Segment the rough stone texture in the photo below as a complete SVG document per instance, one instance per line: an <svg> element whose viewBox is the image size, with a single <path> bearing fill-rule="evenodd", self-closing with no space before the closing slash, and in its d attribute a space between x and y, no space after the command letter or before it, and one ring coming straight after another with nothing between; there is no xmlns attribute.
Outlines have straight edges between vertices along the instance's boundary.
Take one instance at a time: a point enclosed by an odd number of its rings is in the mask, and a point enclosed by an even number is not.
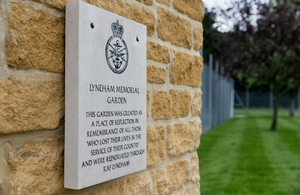
<svg viewBox="0 0 300 195"><path fill-rule="evenodd" d="M149 112L150 114L149 109L150 96L150 92L151 91L147 90L147 120L149 116Z"/></svg>
<svg viewBox="0 0 300 195"><path fill-rule="evenodd" d="M172 117L171 108L171 96L165 91L159 91L157 92L156 92L153 98L152 109L152 117L156 120L170 119Z"/></svg>
<svg viewBox="0 0 300 195"><path fill-rule="evenodd" d="M0 133L9 133L35 130L40 127L46 129L56 129L59 125L60 120L64 115L64 82L55 81L39 83L31 82L23 82L17 78L10 78L4 83L0 83L0 129Z"/></svg>
<svg viewBox="0 0 300 195"><path fill-rule="evenodd" d="M187 21L184 19L173 14L173 13L162 8L158 8L158 18L159 24L157 28L158 33L158 37L164 41L168 41L175 45L183 47L190 49L192 46L192 41L191 24Z"/></svg>
<svg viewBox="0 0 300 195"><path fill-rule="evenodd" d="M174 0L173 5L175 9L176 9L180 12L196 20L202 21L204 17L204 3L201 1L203 0Z"/></svg>
<svg viewBox="0 0 300 195"><path fill-rule="evenodd" d="M202 104L202 92L201 90L197 90L194 96L192 103L191 112L192 110L192 115L195 116L199 116L201 114Z"/></svg>
<svg viewBox="0 0 300 195"><path fill-rule="evenodd" d="M148 42L147 45L147 58L150 59L160 62L165 63L170 63L170 53L168 47L164 46L161 46L160 44L153 42Z"/></svg>
<svg viewBox="0 0 300 195"><path fill-rule="evenodd" d="M196 155L192 157L191 164L191 181L195 183L198 183L200 180L199 165L199 160L197 154Z"/></svg>
<svg viewBox="0 0 300 195"><path fill-rule="evenodd" d="M23 147L15 150L9 153L9 165L11 169L9 177L11 185L10 190L10 195L50 195L60 193L63 191L64 178L63 174L64 160L64 145L63 138L47 138L45 142L39 143L32 141L26 142Z"/></svg>
<svg viewBox="0 0 300 195"><path fill-rule="evenodd" d="M161 125L156 124L153 128L148 127L147 130L147 166L150 166L158 163L164 160L165 156L164 151L165 150L164 143L164 139L165 131L163 126Z"/></svg>
<svg viewBox="0 0 300 195"><path fill-rule="evenodd" d="M168 6L170 6L170 0L155 0L158 2L164 4Z"/></svg>
<svg viewBox="0 0 300 195"><path fill-rule="evenodd" d="M147 5L152 5L153 4L153 0L136 0L142 2Z"/></svg>
<svg viewBox="0 0 300 195"><path fill-rule="evenodd" d="M203 45L203 28L198 27L196 28L195 28L193 33L194 37L194 45L193 47L195 51L200 51L202 49Z"/></svg>
<svg viewBox="0 0 300 195"><path fill-rule="evenodd" d="M184 153L189 152L195 151L199 147L200 141L200 137L202 132L202 128L200 119L198 120L187 123L169 124L167 128L167 151L170 156L177 156Z"/></svg>
<svg viewBox="0 0 300 195"><path fill-rule="evenodd" d="M7 61L9 65L19 68L31 68L43 70L56 73L64 73L64 57L65 53L64 46L65 39L64 38L65 31L64 26L64 18L57 18L53 16L47 11L34 8L32 4L12 3L10 6L11 12L9 24L9 30L10 40L7 47Z"/></svg>
<svg viewBox="0 0 300 195"><path fill-rule="evenodd" d="M167 73L165 69L154 66L147 66L147 82L150 83L162 84L166 83L166 81Z"/></svg>
<svg viewBox="0 0 300 195"><path fill-rule="evenodd" d="M172 68L170 76L170 82L174 84L182 85L186 85L196 87L200 87L201 85L201 76L203 68L203 58L199 56L193 56L180 52L175 52L174 50L175 57L172 64Z"/></svg>
<svg viewBox="0 0 300 195"><path fill-rule="evenodd" d="M153 175L153 189L154 195L166 195L170 194L174 191L180 189L184 183L188 182L190 177L190 168L189 161L186 159L177 162L168 166L157 170L153 170L151 171Z"/></svg>
<svg viewBox="0 0 300 195"><path fill-rule="evenodd" d="M155 18L153 14L149 9L141 7L133 3L131 3L125 0L88 0L88 3L90 3L101 8L114 13L143 24L147 26L147 32L148 36L152 35L154 33L155 27Z"/></svg>
<svg viewBox="0 0 300 195"><path fill-rule="evenodd" d="M68 2L73 1L75 0L33 0L39 2L44 3L50 6L58 9L63 10L65 9L67 1Z"/></svg>
<svg viewBox="0 0 300 195"><path fill-rule="evenodd" d="M183 192L178 193L178 195L200 195L200 186L198 185L196 185L191 188L189 188Z"/></svg>
<svg viewBox="0 0 300 195"><path fill-rule="evenodd" d="M126 179L119 182L113 185L109 185L106 189L102 189L98 191L92 192L88 192L81 194L84 195L150 195L151 193L151 182L149 178L145 177L141 178L143 177L136 176L138 177L130 178Z"/></svg>
<svg viewBox="0 0 300 195"><path fill-rule="evenodd" d="M185 91L174 90L170 90L170 92L168 93L164 91L158 91L154 96L153 102L152 105L152 117L156 120L160 120L169 119L173 117L186 117L189 113L190 109L191 101L191 96L189 92Z"/></svg>
<svg viewBox="0 0 300 195"><path fill-rule="evenodd" d="M185 91L174 90L170 90L171 101L172 109L172 117L185 117L189 114L191 101L191 96L189 92Z"/></svg>

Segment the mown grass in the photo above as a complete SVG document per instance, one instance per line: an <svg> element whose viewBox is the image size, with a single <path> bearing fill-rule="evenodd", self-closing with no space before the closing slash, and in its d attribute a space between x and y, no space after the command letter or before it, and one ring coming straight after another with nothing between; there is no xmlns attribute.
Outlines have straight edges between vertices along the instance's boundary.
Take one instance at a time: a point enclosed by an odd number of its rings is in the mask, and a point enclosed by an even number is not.
<svg viewBox="0 0 300 195"><path fill-rule="evenodd" d="M275 133L269 130L271 122L270 110L250 110L250 116L242 118L236 118L232 119L213 130L201 136L201 144L198 150L201 181L201 195L227 195L231 194L236 195L300 195L300 119L287 116L287 112L279 112L278 129Z"/></svg>

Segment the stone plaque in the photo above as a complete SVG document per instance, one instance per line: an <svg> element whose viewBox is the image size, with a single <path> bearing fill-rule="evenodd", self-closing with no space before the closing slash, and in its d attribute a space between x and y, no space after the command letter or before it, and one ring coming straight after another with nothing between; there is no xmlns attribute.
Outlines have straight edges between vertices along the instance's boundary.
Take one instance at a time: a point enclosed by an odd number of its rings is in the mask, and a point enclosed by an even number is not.
<svg viewBox="0 0 300 195"><path fill-rule="evenodd" d="M146 169L146 45L147 41L146 26L80 1L67 2L66 13L66 63L65 74L66 86L65 141L65 188L80 189L139 171Z"/></svg>

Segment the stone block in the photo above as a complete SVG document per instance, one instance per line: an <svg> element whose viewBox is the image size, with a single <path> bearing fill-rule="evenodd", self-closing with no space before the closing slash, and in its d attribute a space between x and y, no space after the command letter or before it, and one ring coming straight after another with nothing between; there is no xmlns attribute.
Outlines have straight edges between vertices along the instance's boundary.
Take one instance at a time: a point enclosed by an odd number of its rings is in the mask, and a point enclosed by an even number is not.
<svg viewBox="0 0 300 195"><path fill-rule="evenodd" d="M160 44L153 42L148 42L147 45L147 58L150 59L160 62L165 63L170 63L170 53L168 47L160 45Z"/></svg>
<svg viewBox="0 0 300 195"><path fill-rule="evenodd" d="M39 143L32 141L26 142L23 147L15 150L9 153L9 159L10 173L9 177L11 185L10 190L10 195L30 194L34 195L57 194L63 192L64 180L63 170L64 166L64 145L63 138L47 138L45 142Z"/></svg>
<svg viewBox="0 0 300 195"><path fill-rule="evenodd" d="M174 0L173 4L174 8L178 10L180 12L196 20L201 21L203 20L205 12L204 9L204 4L202 0Z"/></svg>
<svg viewBox="0 0 300 195"><path fill-rule="evenodd" d="M162 84L166 83L166 81L167 73L165 69L154 66L150 66L152 65L148 66L147 67L147 82L150 83Z"/></svg>
<svg viewBox="0 0 300 195"><path fill-rule="evenodd" d="M189 92L185 91L174 90L170 90L169 95L170 93L171 98L172 112L172 117L185 117L189 114L191 101L191 96Z"/></svg>
<svg viewBox="0 0 300 195"><path fill-rule="evenodd" d="M157 91L154 96L153 98L152 109L152 117L156 120L170 119L172 117L171 108L171 96L165 91Z"/></svg>
<svg viewBox="0 0 300 195"><path fill-rule="evenodd" d="M19 79L14 77L9 79L4 83L0 83L0 129L0 133L10 133L35 130L38 128L51 129L55 129L59 127L59 123L64 115L64 83L59 81L52 81L39 83L31 82L23 82Z"/></svg>
<svg viewBox="0 0 300 195"><path fill-rule="evenodd" d="M58 9L63 10L66 8L66 3L71 1L75 1L73 0L50 0L52 1L46 0L33 0L39 2L44 3L50 6ZM147 5L151 5L153 4L153 0L136 0L143 3ZM83 1L88 1L86 0L80 0ZM110 1L108 0L107 0L105 1Z"/></svg>
<svg viewBox="0 0 300 195"><path fill-rule="evenodd" d="M138 177L128 178L123 180L115 184L111 185L109 185L106 189L102 189L94 192L88 192L81 194L84 195L118 195L116 194L123 195L150 195L151 193L151 182L149 178L147 177L142 177L136 176Z"/></svg>
<svg viewBox="0 0 300 195"><path fill-rule="evenodd" d="M193 47L195 51L200 51L202 49L203 45L203 28L197 27L194 30L193 34L194 38L194 45Z"/></svg>
<svg viewBox="0 0 300 195"><path fill-rule="evenodd" d="M164 151L165 151L164 140L165 131L163 126L161 125L156 124L153 128L148 127L147 130L147 166L150 166L158 163L164 160L165 156Z"/></svg>
<svg viewBox="0 0 300 195"><path fill-rule="evenodd" d="M43 3L48 5L54 8L56 8L60 10L64 10L66 6L66 3L71 1L75 1L73 0L33 0L35 1Z"/></svg>
<svg viewBox="0 0 300 195"><path fill-rule="evenodd" d="M169 119L173 117L185 117L189 114L191 102L191 97L190 93L186 91L174 90L170 90L170 92L168 93L164 91L158 91L154 96L154 98L152 106L152 115L155 120L160 120Z"/></svg>
<svg viewBox="0 0 300 195"><path fill-rule="evenodd" d="M200 180L199 165L199 160L197 154L196 154L192 157L191 164L191 181L194 183L198 183Z"/></svg>
<svg viewBox="0 0 300 195"><path fill-rule="evenodd" d="M136 0L150 6L153 4L153 0Z"/></svg>
<svg viewBox="0 0 300 195"><path fill-rule="evenodd" d="M200 195L200 185L194 185L193 187L189 188L182 192L178 193L178 195Z"/></svg>
<svg viewBox="0 0 300 195"><path fill-rule="evenodd" d="M201 90L197 90L195 93L192 103L191 112L192 110L192 115L195 116L199 116L201 114L202 104L202 92Z"/></svg>
<svg viewBox="0 0 300 195"><path fill-rule="evenodd" d="M159 38L164 41L168 41L173 44L182 47L189 49L192 47L192 35L191 24L186 20L182 18L177 16L171 12L167 10L162 8L158 8L158 18L159 24L157 29Z"/></svg>
<svg viewBox="0 0 300 195"><path fill-rule="evenodd" d="M126 0L88 0L88 3L97 6L101 8L119 15L135 21L139 23L143 24L147 26L147 35L149 36L153 34L155 29L155 18L153 13L148 9L140 6L134 3L130 2Z"/></svg>
<svg viewBox="0 0 300 195"><path fill-rule="evenodd" d="M170 76L170 82L173 84L182 85L186 85L194 87L200 87L201 85L201 76L203 68L203 58L199 56L192 56L182 52L175 52L174 50L175 57L172 63L172 68Z"/></svg>
<svg viewBox="0 0 300 195"><path fill-rule="evenodd" d="M168 6L170 6L170 0L157 0L155 1L163 4L164 4Z"/></svg>
<svg viewBox="0 0 300 195"><path fill-rule="evenodd" d="M65 53L64 46L65 42L64 35L65 35L64 18L56 17L52 15L48 11L36 8L31 4L15 3L10 4L11 13L9 23L9 36L10 38L7 47L7 61L8 65L20 68L31 68L43 70L55 73L64 73L64 57Z"/></svg>
<svg viewBox="0 0 300 195"><path fill-rule="evenodd" d="M189 181L190 175L190 168L189 161L186 159L177 162L166 167L160 168L162 169L153 170L151 171L153 175L153 194L156 195L166 195L170 194L174 191L179 189L182 188L182 185Z"/></svg>
<svg viewBox="0 0 300 195"><path fill-rule="evenodd" d="M149 109L150 95L150 92L151 91L147 90L147 120L149 117L149 112L150 114Z"/></svg>
<svg viewBox="0 0 300 195"><path fill-rule="evenodd" d="M188 122L190 123L187 123L169 124L167 128L167 151L170 156L177 156L184 153L189 152L196 151L199 146L200 142L200 138L202 131L201 122L199 118L199 120Z"/></svg>

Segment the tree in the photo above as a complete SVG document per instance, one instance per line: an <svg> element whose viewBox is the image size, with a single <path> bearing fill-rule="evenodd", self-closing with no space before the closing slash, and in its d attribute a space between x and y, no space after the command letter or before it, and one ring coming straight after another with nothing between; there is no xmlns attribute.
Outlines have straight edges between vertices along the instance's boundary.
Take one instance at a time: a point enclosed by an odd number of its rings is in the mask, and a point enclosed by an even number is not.
<svg viewBox="0 0 300 195"><path fill-rule="evenodd" d="M223 37L226 47L220 49L219 54L220 65L224 67L227 73L245 82L250 86L254 85L258 86L263 85L272 85L274 98L274 109L271 130L276 130L277 126L278 104L280 97L288 91L295 90L299 88L300 69L298 56L300 55L300 22L299 18L300 12L300 2L296 0L278 0L268 3L263 3L258 0L243 0L233 2L231 7L226 10L220 10L219 15L223 20L232 22L232 30L226 33Z"/></svg>
<svg viewBox="0 0 300 195"><path fill-rule="evenodd" d="M216 13L213 11L209 11L206 7L205 10L205 15L202 23L204 31L203 35L204 39L203 44L203 57L205 62L208 63L209 61L209 54L213 54L214 56L218 56L219 48L216 48L216 46L220 47L224 47L224 43L222 38L221 38L223 33L219 32L214 25L216 24Z"/></svg>

